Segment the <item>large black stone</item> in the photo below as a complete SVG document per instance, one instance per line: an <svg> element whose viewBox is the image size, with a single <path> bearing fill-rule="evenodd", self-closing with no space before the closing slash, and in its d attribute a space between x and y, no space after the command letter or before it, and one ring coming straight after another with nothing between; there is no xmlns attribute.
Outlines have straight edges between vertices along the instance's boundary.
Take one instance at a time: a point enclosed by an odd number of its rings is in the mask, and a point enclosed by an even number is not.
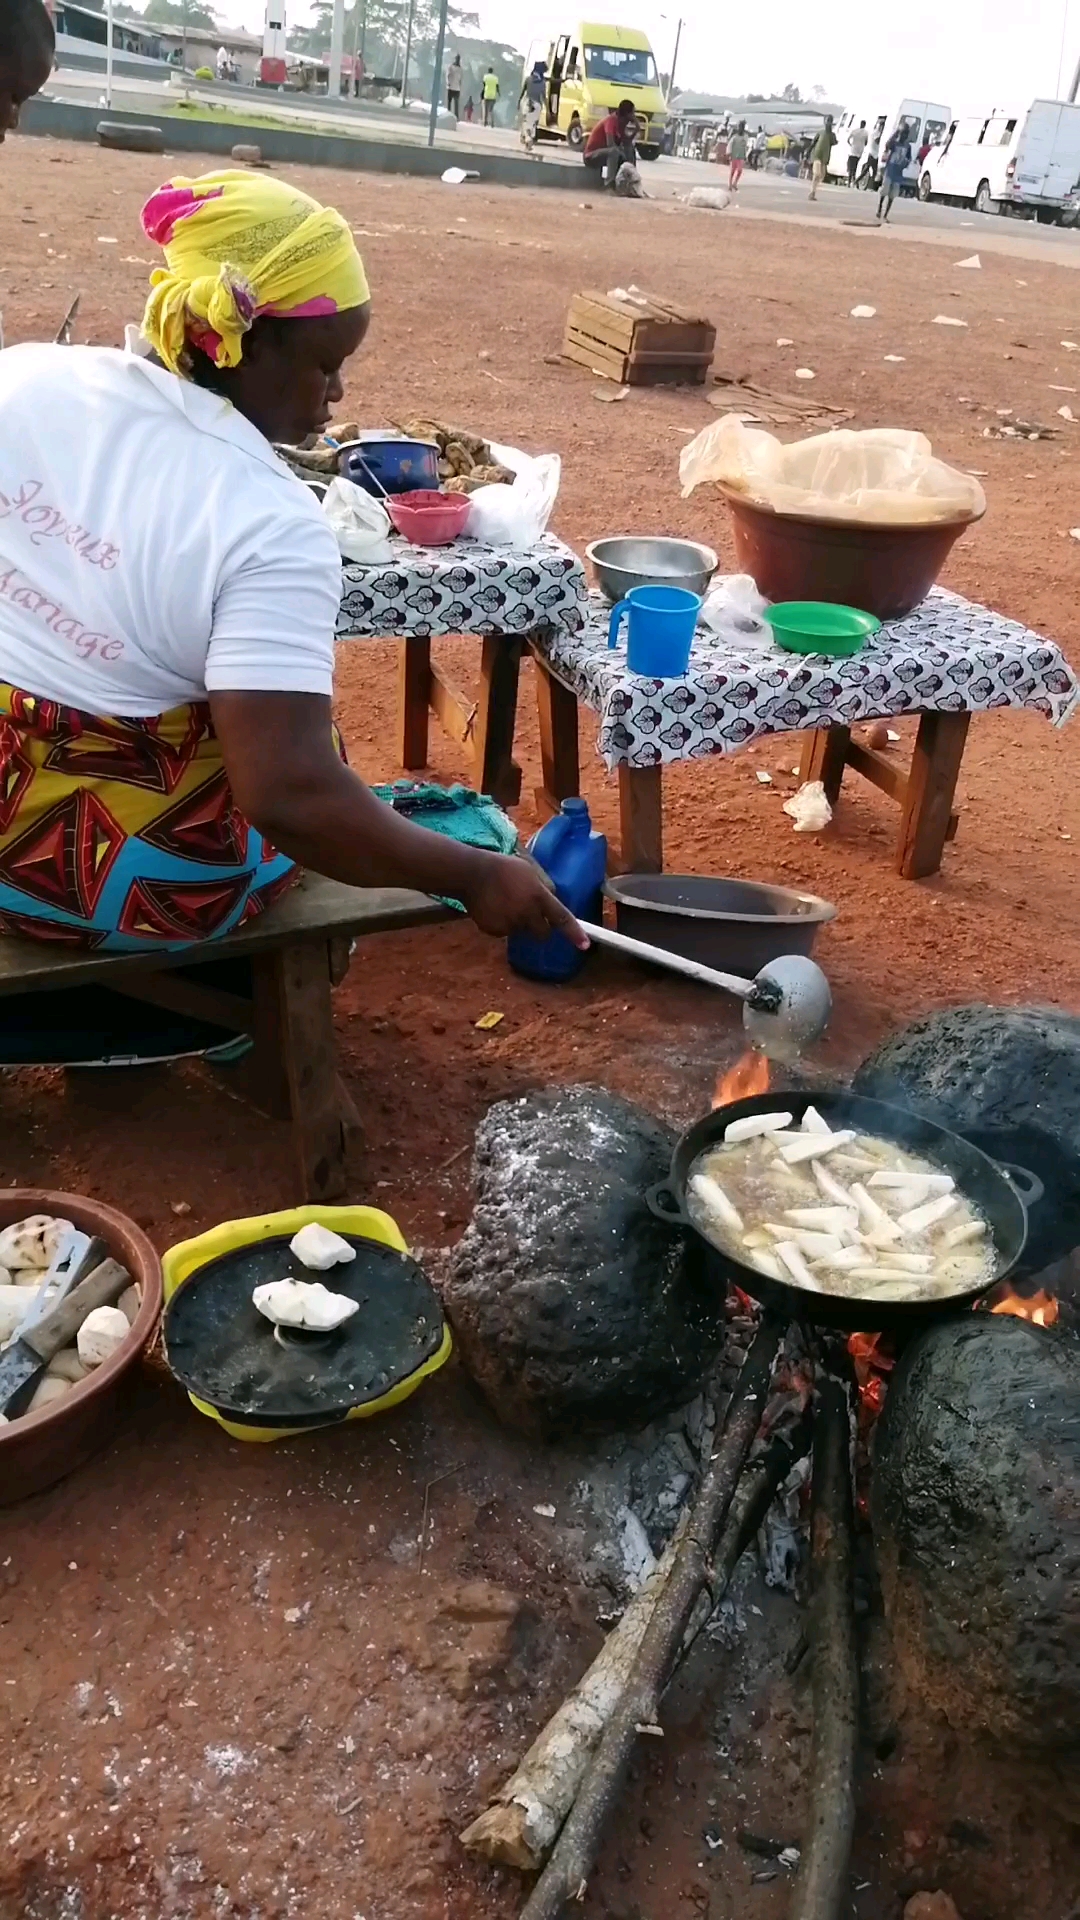
<svg viewBox="0 0 1080 1920"><path fill-rule="evenodd" d="M1034 1274L1080 1245L1080 1019L1052 1009L971 1005L941 1011L895 1034L861 1065L853 1081L856 1092L907 1106L966 1136L994 1157L1029 1167L1046 1185L1046 1198L1030 1210L1028 1246L1021 1271Z"/></svg>
<svg viewBox="0 0 1080 1920"><path fill-rule="evenodd" d="M637 1426L691 1397L724 1337L724 1300L703 1278L699 1253L648 1212L644 1192L668 1172L673 1136L649 1114L600 1088L553 1087L493 1106L477 1131L474 1167L476 1198L472 1220L452 1256L444 1300L465 1364L501 1417L508 1423L541 1434Z"/></svg>
<svg viewBox="0 0 1080 1920"><path fill-rule="evenodd" d="M901 1668L912 1690L961 1729L978 1731L1007 1752L1051 1759L1074 1778L1080 1800L1080 1466L1080 1345L1074 1337L1015 1318L977 1313L939 1322L907 1348L895 1370L874 1439L871 1510L886 1608Z"/></svg>

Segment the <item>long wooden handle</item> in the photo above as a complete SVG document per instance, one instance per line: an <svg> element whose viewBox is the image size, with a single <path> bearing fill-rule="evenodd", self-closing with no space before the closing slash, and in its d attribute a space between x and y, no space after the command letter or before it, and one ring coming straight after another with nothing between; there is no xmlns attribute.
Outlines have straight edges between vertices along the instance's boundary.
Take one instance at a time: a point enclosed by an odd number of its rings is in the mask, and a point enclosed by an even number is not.
<svg viewBox="0 0 1080 1920"><path fill-rule="evenodd" d="M46 1363L65 1347L73 1342L80 1328L90 1312L97 1307L114 1303L132 1282L127 1270L115 1260L107 1258L52 1311L23 1336L26 1342Z"/></svg>
<svg viewBox="0 0 1080 1920"><path fill-rule="evenodd" d="M593 943L684 975L700 983L713 986L745 999L753 992L755 982L711 968L705 964L625 935L603 925L581 920L580 925Z"/></svg>

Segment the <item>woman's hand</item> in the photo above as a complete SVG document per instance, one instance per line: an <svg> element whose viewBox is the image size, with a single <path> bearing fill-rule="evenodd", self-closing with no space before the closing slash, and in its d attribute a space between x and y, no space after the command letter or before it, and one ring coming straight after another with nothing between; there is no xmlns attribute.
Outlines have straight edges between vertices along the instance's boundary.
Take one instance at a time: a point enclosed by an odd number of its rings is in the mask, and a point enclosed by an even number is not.
<svg viewBox="0 0 1080 1920"><path fill-rule="evenodd" d="M460 896L470 916L481 930L493 936L504 937L516 931L544 940L554 930L562 933L579 949L586 950L590 944L582 928L545 882L538 870L528 862L513 856L483 854L476 863L475 877L463 888Z"/></svg>

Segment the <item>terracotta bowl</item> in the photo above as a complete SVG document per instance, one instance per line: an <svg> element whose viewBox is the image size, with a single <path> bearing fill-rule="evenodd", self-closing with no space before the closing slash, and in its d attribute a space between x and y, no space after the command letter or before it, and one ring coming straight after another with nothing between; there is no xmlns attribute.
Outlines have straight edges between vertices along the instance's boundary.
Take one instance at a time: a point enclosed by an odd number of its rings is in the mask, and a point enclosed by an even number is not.
<svg viewBox="0 0 1080 1920"><path fill-rule="evenodd" d="M129 1335L111 1359L89 1373L63 1399L0 1428L0 1506L9 1505L56 1483L111 1439L143 1352L154 1336L162 1305L161 1263L151 1242L130 1218L102 1203L70 1194L45 1190L12 1188L0 1191L0 1229L38 1212L70 1219L81 1231L102 1238L112 1256L125 1266L141 1290L141 1307Z"/></svg>
<svg viewBox="0 0 1080 1920"><path fill-rule="evenodd" d="M904 617L922 601L936 581L956 541L981 514L968 515L949 521L905 527L858 525L779 513L751 502L726 487L720 487L732 516L738 568L753 576L760 592L773 602L822 601L861 609L884 621Z"/></svg>

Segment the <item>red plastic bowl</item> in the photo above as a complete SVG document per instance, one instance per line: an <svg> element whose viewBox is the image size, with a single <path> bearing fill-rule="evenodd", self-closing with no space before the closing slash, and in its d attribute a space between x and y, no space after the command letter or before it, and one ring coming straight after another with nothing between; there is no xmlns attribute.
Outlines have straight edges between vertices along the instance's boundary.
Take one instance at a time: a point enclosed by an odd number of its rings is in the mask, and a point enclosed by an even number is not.
<svg viewBox="0 0 1080 1920"><path fill-rule="evenodd" d="M463 494L444 494L428 491L416 491L390 498L384 503L394 526L404 537L417 544L435 546L448 544L463 533L468 516L470 504L469 497Z"/></svg>

